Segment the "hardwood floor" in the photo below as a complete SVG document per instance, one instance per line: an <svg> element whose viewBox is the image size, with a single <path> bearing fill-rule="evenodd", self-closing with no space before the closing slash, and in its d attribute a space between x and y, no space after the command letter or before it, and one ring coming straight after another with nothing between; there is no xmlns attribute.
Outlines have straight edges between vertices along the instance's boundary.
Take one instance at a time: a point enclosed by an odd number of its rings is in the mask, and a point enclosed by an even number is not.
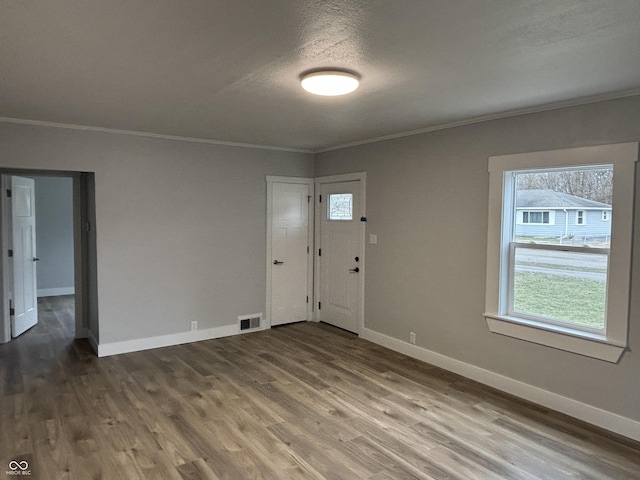
<svg viewBox="0 0 640 480"><path fill-rule="evenodd" d="M32 479L374 479L640 479L640 444L517 399L378 346L324 324L301 323L245 335L98 359L85 341L72 341L73 297L43 298L39 324L21 337L0 347L0 479L10 462L28 462Z"/></svg>

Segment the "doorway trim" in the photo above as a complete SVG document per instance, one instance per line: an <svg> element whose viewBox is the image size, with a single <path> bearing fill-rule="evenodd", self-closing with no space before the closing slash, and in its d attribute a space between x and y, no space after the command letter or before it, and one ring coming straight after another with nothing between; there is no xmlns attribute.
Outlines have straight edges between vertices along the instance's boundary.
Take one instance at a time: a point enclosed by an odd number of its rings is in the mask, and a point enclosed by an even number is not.
<svg viewBox="0 0 640 480"><path fill-rule="evenodd" d="M9 204L6 193L9 188L8 182L11 177L0 171L0 272L0 344L6 343L12 340L10 314L9 310L10 306L10 290L11 280L13 272L9 272L7 254L9 246L9 237L11 228L9 224L10 216L8 212Z"/></svg>
<svg viewBox="0 0 640 480"><path fill-rule="evenodd" d="M296 177L276 176L266 175L267 189L267 194L266 217L267 222L266 243L266 294L265 317L265 328L271 328L272 288L272 244L273 222L273 183L288 183L308 185L311 199L315 198L314 179L305 177ZM315 210L309 202L308 229L307 239L310 253L307 260L307 293L309 300L307 304L307 320L312 320L314 312L313 308L314 290L314 255L310 252L314 252L314 214Z"/></svg>
<svg viewBox="0 0 640 480"><path fill-rule="evenodd" d="M366 231L366 172L351 173L320 177L315 177L315 192L320 192L323 184L355 181L359 181L361 186L360 199L364 221L364 228L361 229L361 258L360 273L358 277L361 283L359 291L360 291L359 305L360 309L358 323L358 336L364 330L364 309L365 287L366 263L365 247ZM319 298L320 290L320 260L317 247L314 251L314 299ZM317 193L314 197L315 215L316 220L321 218L323 205L319 200ZM315 245L320 247L320 220L315 223ZM314 302L314 312L318 312L315 308ZM316 316L315 320L320 321Z"/></svg>
<svg viewBox="0 0 640 480"><path fill-rule="evenodd" d="M88 189L93 179L93 173L74 171L55 171L55 170L0 168L0 344L11 341L11 333L9 303L12 273L9 269L8 252L9 239L8 206L6 191L9 187L7 179L13 176L40 176L73 178L73 226L74 246L75 338L87 338L97 354L99 325L97 315L97 273L95 268L89 269L90 262L96 263L95 238L95 208L90 208L95 202L95 191ZM94 335L90 328L93 323L97 333Z"/></svg>

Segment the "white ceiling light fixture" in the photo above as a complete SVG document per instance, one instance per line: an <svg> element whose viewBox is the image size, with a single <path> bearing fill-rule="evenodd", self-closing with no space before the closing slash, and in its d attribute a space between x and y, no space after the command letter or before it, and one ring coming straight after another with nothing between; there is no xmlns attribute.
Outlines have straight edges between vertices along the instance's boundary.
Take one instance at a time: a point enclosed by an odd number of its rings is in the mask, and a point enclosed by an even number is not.
<svg viewBox="0 0 640 480"><path fill-rule="evenodd" d="M336 96L348 94L356 90L359 85L359 77L353 73L341 70L317 70L301 75L301 85L303 89L312 94L324 96Z"/></svg>

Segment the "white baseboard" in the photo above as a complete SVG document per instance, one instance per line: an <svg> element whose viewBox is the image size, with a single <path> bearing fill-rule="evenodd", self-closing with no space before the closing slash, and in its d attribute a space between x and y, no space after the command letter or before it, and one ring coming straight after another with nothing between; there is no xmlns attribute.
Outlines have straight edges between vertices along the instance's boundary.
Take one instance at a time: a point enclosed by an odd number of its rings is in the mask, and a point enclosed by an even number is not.
<svg viewBox="0 0 640 480"><path fill-rule="evenodd" d="M200 330L183 332L173 334L109 343L102 343L97 345L97 352L99 357L107 356L171 346L200 341L259 331L265 328L245 330L241 332L237 323L234 324Z"/></svg>
<svg viewBox="0 0 640 480"><path fill-rule="evenodd" d="M640 442L640 422L619 415L543 389L519 381L496 373L388 336L369 329L363 328L359 335L364 339L425 362L455 373L534 403L562 413L635 440Z"/></svg>
<svg viewBox="0 0 640 480"><path fill-rule="evenodd" d="M59 288L39 289L37 291L37 297L48 297L55 296L72 295L76 293L74 287L63 287Z"/></svg>

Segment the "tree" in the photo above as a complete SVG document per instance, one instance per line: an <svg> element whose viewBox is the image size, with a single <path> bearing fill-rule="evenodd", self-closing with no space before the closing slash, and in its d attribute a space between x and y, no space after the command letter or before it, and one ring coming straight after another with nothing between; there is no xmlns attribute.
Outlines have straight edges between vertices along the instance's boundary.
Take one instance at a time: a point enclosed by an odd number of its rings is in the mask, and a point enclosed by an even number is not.
<svg viewBox="0 0 640 480"><path fill-rule="evenodd" d="M568 194L579 197L604 203L610 205L612 204L613 168L572 170L564 170L517 174L517 188L522 190L531 189L545 189Z"/></svg>

